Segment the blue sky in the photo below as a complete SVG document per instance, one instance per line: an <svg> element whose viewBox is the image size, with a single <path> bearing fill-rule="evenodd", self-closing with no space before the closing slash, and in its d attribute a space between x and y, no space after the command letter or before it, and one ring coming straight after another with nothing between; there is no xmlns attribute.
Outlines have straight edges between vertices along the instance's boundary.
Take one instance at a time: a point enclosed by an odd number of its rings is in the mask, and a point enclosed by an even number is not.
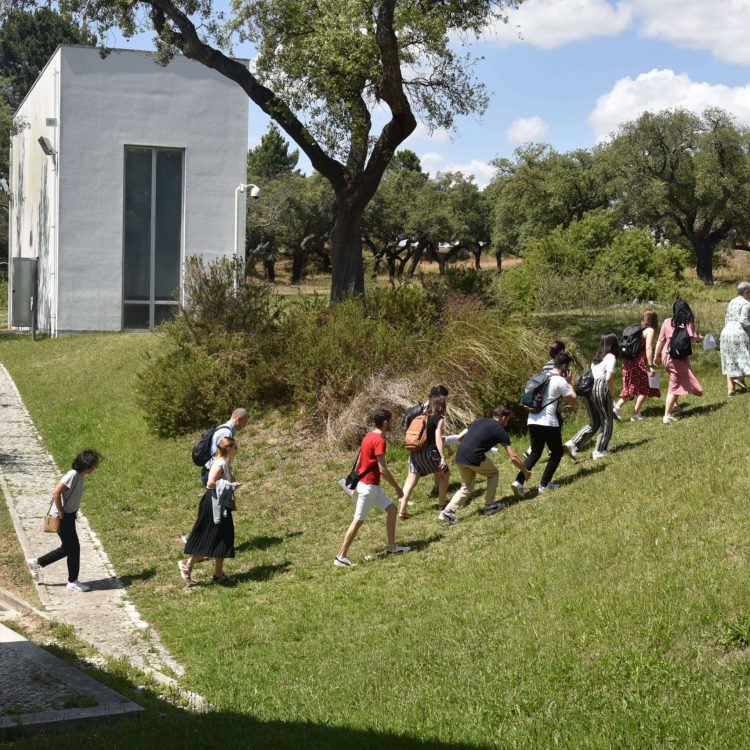
<svg viewBox="0 0 750 750"><path fill-rule="evenodd" d="M518 144L529 141L548 142L559 150L591 146L616 129L619 123L636 117L644 111L681 106L700 112L707 106L720 106L733 113L742 124L750 125L750 47L745 38L750 22L750 0L540 0L528 0L510 16L510 23L489 30L470 50L484 57L475 71L491 93L490 105L484 116L459 119L455 133L428 133L421 125L403 146L416 151L428 172L455 170L474 175L478 183L485 186L493 174L489 161L499 156L510 156ZM249 146L256 145L267 126L266 117L251 103L250 107ZM115 45L150 49L149 35L130 40L115 39ZM235 54L252 57L252 49L239 47ZM307 171L306 159L299 164Z"/></svg>

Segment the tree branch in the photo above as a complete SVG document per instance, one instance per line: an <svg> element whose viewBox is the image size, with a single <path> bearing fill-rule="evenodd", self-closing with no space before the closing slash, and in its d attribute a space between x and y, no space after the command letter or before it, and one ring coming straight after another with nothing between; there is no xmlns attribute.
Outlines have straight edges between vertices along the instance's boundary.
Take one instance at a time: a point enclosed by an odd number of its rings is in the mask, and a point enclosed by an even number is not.
<svg viewBox="0 0 750 750"><path fill-rule="evenodd" d="M170 0L143 0L152 8L151 19L159 35L172 43L187 57L197 61L217 71L240 85L252 101L281 126L309 158L314 168L323 174L337 190L344 187L344 168L342 164L325 153L312 135L286 104L272 91L260 83L244 65L203 42L200 37L192 20ZM167 26L167 20L173 24L177 30Z"/></svg>

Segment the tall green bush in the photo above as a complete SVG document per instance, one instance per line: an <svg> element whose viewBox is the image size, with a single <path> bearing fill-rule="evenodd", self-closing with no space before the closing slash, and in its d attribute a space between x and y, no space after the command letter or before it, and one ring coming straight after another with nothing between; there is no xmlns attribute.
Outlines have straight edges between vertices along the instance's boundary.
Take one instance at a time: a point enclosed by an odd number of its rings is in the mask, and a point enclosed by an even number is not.
<svg viewBox="0 0 750 750"><path fill-rule="evenodd" d="M497 296L500 305L514 300L520 310L557 310L569 308L597 307L618 301L643 300L668 300L678 294L682 282L682 273L687 259L684 251L670 244L658 244L646 230L619 227L617 216L612 211L592 211L566 228L558 227L542 237L527 241L521 266L504 275L499 282Z"/></svg>

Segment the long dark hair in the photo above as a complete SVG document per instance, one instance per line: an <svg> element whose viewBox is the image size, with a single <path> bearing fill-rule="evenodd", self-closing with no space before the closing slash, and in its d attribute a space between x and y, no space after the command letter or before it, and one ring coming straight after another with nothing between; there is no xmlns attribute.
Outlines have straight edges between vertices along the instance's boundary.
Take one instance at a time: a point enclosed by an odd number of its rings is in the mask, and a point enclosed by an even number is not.
<svg viewBox="0 0 750 750"><path fill-rule="evenodd" d="M677 299L674 303L673 307L672 322L673 326L676 327L682 325L686 325L694 321L694 316L690 307L687 302L681 299Z"/></svg>
<svg viewBox="0 0 750 750"><path fill-rule="evenodd" d="M611 333L601 336L599 348L592 361L595 365L601 363L606 355L611 353L617 358L620 351L620 347L618 338L616 334Z"/></svg>

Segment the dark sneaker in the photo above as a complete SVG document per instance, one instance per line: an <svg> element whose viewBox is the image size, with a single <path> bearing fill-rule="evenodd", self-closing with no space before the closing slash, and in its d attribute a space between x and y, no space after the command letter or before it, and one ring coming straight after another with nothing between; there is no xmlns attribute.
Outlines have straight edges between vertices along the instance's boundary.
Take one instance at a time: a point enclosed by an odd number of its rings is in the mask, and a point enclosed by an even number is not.
<svg viewBox="0 0 750 750"><path fill-rule="evenodd" d="M444 509L438 516L439 521L447 523L451 525L457 524L459 521L456 517L454 513L447 509Z"/></svg>

